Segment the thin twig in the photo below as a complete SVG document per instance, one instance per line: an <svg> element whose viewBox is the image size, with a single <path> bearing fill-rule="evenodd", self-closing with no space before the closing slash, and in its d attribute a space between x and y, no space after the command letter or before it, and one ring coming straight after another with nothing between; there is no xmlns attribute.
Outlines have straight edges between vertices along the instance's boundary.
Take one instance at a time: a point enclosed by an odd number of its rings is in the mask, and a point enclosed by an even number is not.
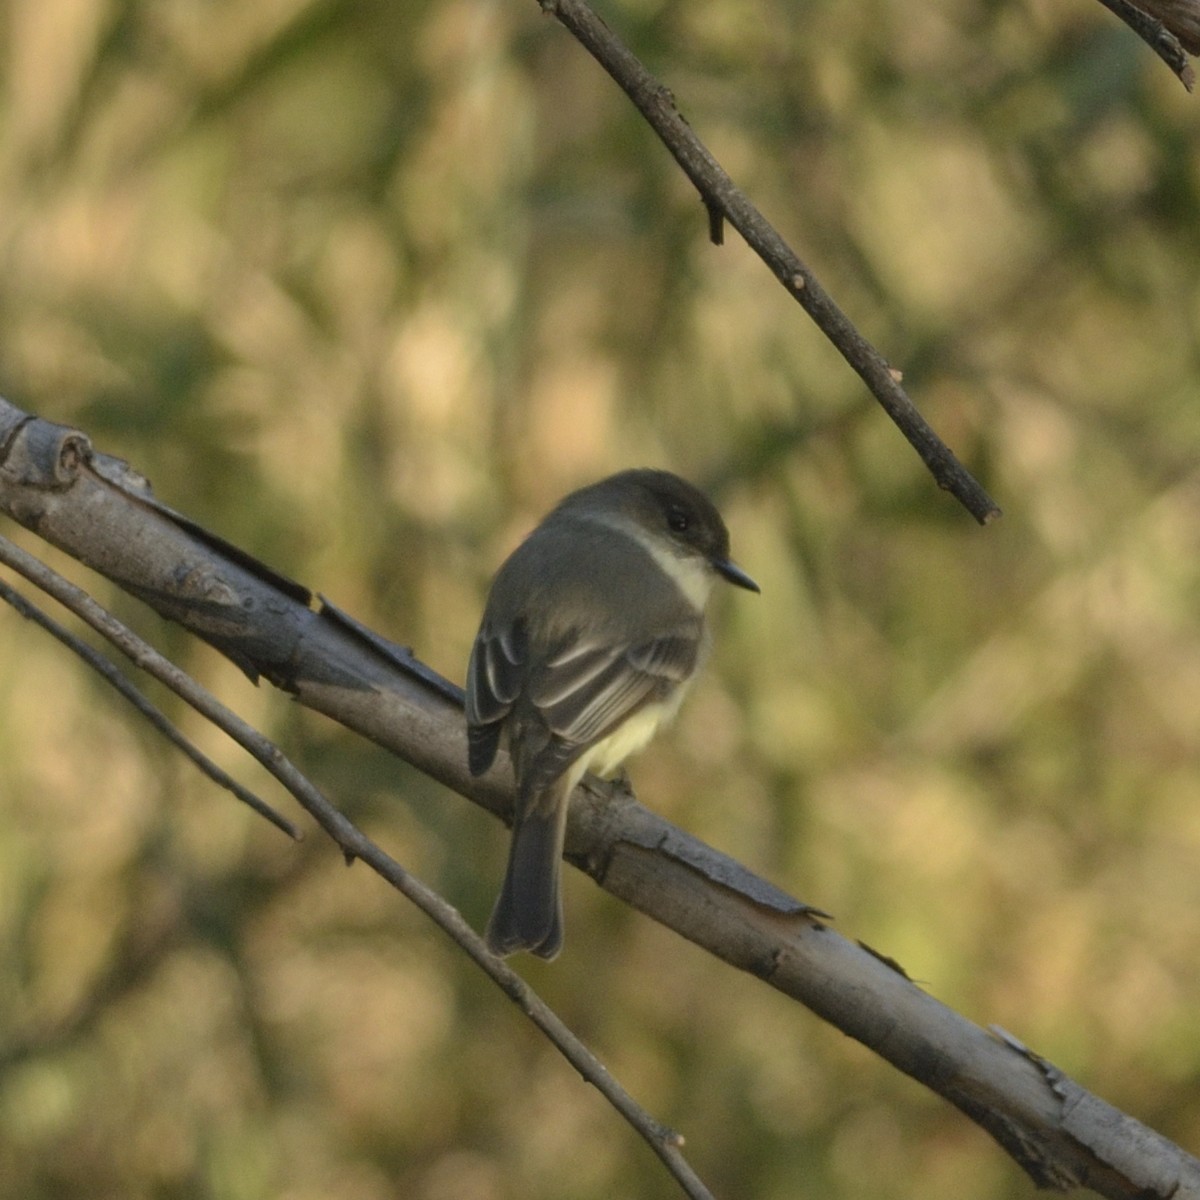
<svg viewBox="0 0 1200 1200"><path fill-rule="evenodd" d="M182 734L169 719L100 653L64 628L26 598L0 580L0 599L10 605L18 614L40 626L80 658L128 701L165 737L191 760L205 775L296 841L303 840L304 834L299 828L219 767Z"/></svg>
<svg viewBox="0 0 1200 1200"><path fill-rule="evenodd" d="M338 844L349 854L357 857L425 912L449 935L551 1041L586 1081L592 1084L648 1144L672 1174L689 1200L714 1200L711 1193L682 1154L683 1137L650 1116L527 983L505 961L492 955L485 943L454 907L407 871L338 813L343 829L337 836Z"/></svg>
<svg viewBox="0 0 1200 1200"><path fill-rule="evenodd" d="M555 16L625 91L698 190L709 215L710 232L720 228L720 215L729 221L857 373L925 463L940 487L952 493L982 525L1000 516L1000 508L929 425L899 383L900 374L849 320L808 268L723 169L678 111L672 95L583 0L538 0L545 11Z"/></svg>
<svg viewBox="0 0 1200 1200"><path fill-rule="evenodd" d="M1140 0L1136 5L1128 0L1099 0L1140 37L1164 62L1176 75L1190 93L1195 85L1195 72L1188 60L1182 40L1186 40L1192 53L1200 52L1200 38L1196 31L1200 26L1195 5L1190 2L1185 4L1175 0Z"/></svg>
<svg viewBox="0 0 1200 1200"><path fill-rule="evenodd" d="M14 570L76 615L129 658L134 664L168 688L221 729L259 762L300 800L298 789L309 785L297 768L286 759L274 744L225 706L190 676L126 627L86 593L12 542L0 536L0 562Z"/></svg>
<svg viewBox="0 0 1200 1200"><path fill-rule="evenodd" d="M330 836L350 862L359 859L413 903L459 945L551 1041L588 1082L592 1083L660 1158L691 1200L714 1200L681 1152L682 1138L650 1116L514 970L490 953L482 939L452 906L368 838L319 791L277 747L222 704L203 687L132 632L83 591L13 543L0 536L0 561L61 603L133 661L230 736L270 771Z"/></svg>

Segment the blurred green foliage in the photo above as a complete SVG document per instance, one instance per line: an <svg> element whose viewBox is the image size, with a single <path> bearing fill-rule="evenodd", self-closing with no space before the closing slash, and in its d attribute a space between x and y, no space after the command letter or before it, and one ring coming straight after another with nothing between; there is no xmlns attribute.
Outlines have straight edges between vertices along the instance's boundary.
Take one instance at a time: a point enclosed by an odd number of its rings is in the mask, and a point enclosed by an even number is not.
<svg viewBox="0 0 1200 1200"><path fill-rule="evenodd" d="M1194 1151L1200 1146L1200 470L1200 109L1152 54L1096 4L611 0L603 13L673 91L698 133L892 361L929 417L1007 510L982 531L937 489L857 381L735 236L714 249L698 199L615 87L533 0L54 0L12 0L0 19L0 388L21 406L82 428L147 474L164 500L337 601L459 680L490 572L549 504L567 488L628 464L662 464L714 486L761 596L721 603L715 659L671 733L631 766L642 799L836 918L972 1019L1006 1027L1110 1100ZM0 629L0 1198L588 1200L677 1194L650 1154L481 978L394 896L315 834L298 849L201 780L54 646L5 614ZM559 963L521 967L653 1113L685 1133L693 1163L723 1197L1018 1198L1033 1188L969 1122L813 1017L667 934L569 873L567 950ZM468 804L266 690L124 601L115 603L279 742L372 834L482 924L502 868L504 831ZM187 713L172 711L225 767L264 781Z"/></svg>

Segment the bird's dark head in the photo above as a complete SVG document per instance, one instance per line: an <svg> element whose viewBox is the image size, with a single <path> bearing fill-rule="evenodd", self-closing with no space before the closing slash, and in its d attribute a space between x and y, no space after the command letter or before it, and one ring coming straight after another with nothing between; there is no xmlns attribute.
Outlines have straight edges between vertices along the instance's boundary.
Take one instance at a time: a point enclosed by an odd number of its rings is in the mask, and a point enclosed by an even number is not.
<svg viewBox="0 0 1200 1200"><path fill-rule="evenodd" d="M729 533L720 513L704 493L675 474L660 469L640 468L621 472L570 495L560 507L583 507L592 512L608 510L615 518L634 522L641 531L679 557L701 558L732 584L757 592L758 584L731 560Z"/></svg>

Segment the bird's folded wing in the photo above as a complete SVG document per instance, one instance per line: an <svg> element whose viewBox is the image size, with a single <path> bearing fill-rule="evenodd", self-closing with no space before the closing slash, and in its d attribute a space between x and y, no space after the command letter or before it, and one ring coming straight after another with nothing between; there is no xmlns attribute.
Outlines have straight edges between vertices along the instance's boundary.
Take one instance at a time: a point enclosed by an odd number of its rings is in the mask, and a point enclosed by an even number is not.
<svg viewBox="0 0 1200 1200"><path fill-rule="evenodd" d="M596 645L578 641L545 661L530 681L527 695L553 733L565 742L583 746L598 741L645 702L663 699L691 674L699 652L700 638L689 633L661 636L633 646Z"/></svg>

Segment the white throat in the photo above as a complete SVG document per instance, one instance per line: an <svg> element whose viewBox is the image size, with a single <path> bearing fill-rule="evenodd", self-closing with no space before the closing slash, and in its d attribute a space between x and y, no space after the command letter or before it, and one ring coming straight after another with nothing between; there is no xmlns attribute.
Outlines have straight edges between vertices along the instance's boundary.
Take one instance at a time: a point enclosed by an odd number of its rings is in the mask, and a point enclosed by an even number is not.
<svg viewBox="0 0 1200 1200"><path fill-rule="evenodd" d="M638 523L607 514L589 514L586 519L602 524L637 542L644 548L681 590L697 611L702 612L706 607L715 582L715 573L711 565L698 555L677 555L657 537Z"/></svg>

